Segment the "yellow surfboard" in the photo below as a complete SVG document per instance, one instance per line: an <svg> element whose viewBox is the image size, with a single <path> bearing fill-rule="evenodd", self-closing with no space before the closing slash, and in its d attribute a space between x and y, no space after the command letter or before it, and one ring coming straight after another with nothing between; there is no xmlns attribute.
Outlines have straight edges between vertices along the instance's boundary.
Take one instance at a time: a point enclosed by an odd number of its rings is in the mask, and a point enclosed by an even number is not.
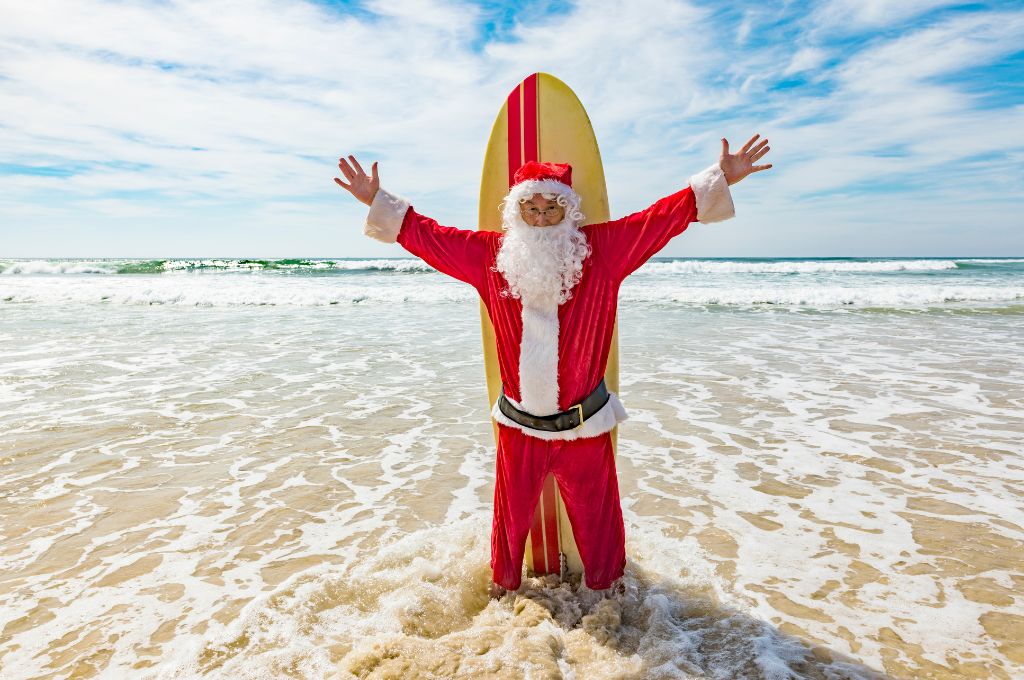
<svg viewBox="0 0 1024 680"><path fill-rule="evenodd" d="M579 99L565 83L547 73L536 73L527 77L511 91L495 119L484 159L480 193L479 230L501 231L500 201L507 195L516 169L531 160L572 164L573 187L582 198L582 208L588 224L608 221L609 213L606 185L597 142L591 123ZM568 518L553 476L549 475L545 482L526 547L527 567L532 574L561 574L563 568L569 573L582 573L583 567ZM489 407L498 399L501 386L494 330L485 307L481 301L482 333ZM618 336L616 323L605 378L608 389L616 393L619 389L618 360ZM612 441L615 446L617 430L612 430ZM493 425L497 443L497 423Z"/></svg>

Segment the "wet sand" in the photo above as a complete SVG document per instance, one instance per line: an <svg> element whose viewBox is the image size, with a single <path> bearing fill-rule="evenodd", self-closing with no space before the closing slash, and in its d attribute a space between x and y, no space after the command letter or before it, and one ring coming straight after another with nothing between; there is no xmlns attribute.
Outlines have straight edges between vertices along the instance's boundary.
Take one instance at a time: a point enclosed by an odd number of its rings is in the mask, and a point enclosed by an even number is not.
<svg viewBox="0 0 1024 680"><path fill-rule="evenodd" d="M1012 678L1024 675L1024 449L1024 336L1020 316L946 313L622 310L622 398L632 418L620 427L619 473L627 526L627 593L617 597L533 578L498 602L486 599L493 454L483 390L475 305L450 303L404 311L394 323L378 307L309 310L108 308L97 314L7 307L0 357L0 678L132 677L487 677Z"/></svg>

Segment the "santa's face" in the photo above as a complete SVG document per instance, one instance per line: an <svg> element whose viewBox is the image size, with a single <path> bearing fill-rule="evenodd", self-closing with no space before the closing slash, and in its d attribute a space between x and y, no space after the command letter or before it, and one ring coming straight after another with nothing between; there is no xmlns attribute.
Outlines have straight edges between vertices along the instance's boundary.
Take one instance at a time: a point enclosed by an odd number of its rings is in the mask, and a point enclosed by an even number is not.
<svg viewBox="0 0 1024 680"><path fill-rule="evenodd" d="M533 227L547 227L561 223L565 216L565 209L554 199L545 198L543 194L537 193L520 204L520 213L524 222Z"/></svg>

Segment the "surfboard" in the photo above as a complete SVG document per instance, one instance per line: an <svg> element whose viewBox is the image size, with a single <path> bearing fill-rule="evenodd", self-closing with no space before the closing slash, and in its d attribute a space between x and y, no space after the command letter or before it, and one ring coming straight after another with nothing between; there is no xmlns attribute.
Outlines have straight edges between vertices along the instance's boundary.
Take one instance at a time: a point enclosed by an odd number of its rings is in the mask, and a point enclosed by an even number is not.
<svg viewBox="0 0 1024 680"><path fill-rule="evenodd" d="M479 210L479 230L501 231L500 202L507 194L516 170L530 160L570 163L573 169L573 187L580 195L587 224L609 220L606 185L597 141L590 121L578 97L564 82L547 73L535 73L528 76L511 91L498 112L488 142L482 170ZM529 572L533 575L582 573L583 567L570 523L553 476L547 475L526 546L525 558ZM499 397L501 385L494 331L485 306L481 301L481 323L489 408ZM619 391L617 322L604 378L610 391ZM617 446L617 430L612 430L613 447ZM498 435L497 423L493 423L496 444Z"/></svg>

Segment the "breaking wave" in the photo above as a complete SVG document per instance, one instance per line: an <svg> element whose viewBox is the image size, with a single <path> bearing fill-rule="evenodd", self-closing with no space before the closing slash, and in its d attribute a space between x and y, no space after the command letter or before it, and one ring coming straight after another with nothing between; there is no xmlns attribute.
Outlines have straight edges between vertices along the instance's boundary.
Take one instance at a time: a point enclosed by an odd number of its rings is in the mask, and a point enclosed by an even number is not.
<svg viewBox="0 0 1024 680"><path fill-rule="evenodd" d="M6 275L115 274L158 274L174 272L244 273L249 272L314 273L389 272L431 272L435 270L420 260L411 258L397 259L232 259L203 258L195 259L131 260L0 260L0 274Z"/></svg>
<svg viewBox="0 0 1024 680"><path fill-rule="evenodd" d="M135 281L127 277L109 277L77 280L72 286L57 277L0 281L0 304L86 304L201 307L273 306L304 307L365 304L383 305L470 302L477 299L476 292L470 287L434 274L431 279L400 282L345 283L307 279L233 279L198 277L148 279ZM707 286L686 286L629 280L620 291L619 304L638 304L705 306L782 306L826 309L838 307L902 308L953 304L977 304L1010 303L1024 299L1024 285L949 285L927 284L906 285L882 284L854 286L823 283L815 285Z"/></svg>
<svg viewBox="0 0 1024 680"><path fill-rule="evenodd" d="M211 258L180 258L176 259L0 259L0 275L121 274L159 274L180 272L233 273L269 272L273 273L312 274L387 273L430 273L436 270L417 258L251 259ZM989 268L993 265L1010 265L1024 263L1021 258L927 259L858 259L837 258L827 259L658 259L650 261L638 270L643 274L782 274L859 273L939 272L967 268Z"/></svg>
<svg viewBox="0 0 1024 680"><path fill-rule="evenodd" d="M786 261L738 261L692 260L656 261L645 264L640 270L645 273L698 274L773 273L790 274L803 274L833 272L846 273L872 273L914 271L937 271L957 269L957 262L952 260L895 260L839 261L828 260Z"/></svg>

